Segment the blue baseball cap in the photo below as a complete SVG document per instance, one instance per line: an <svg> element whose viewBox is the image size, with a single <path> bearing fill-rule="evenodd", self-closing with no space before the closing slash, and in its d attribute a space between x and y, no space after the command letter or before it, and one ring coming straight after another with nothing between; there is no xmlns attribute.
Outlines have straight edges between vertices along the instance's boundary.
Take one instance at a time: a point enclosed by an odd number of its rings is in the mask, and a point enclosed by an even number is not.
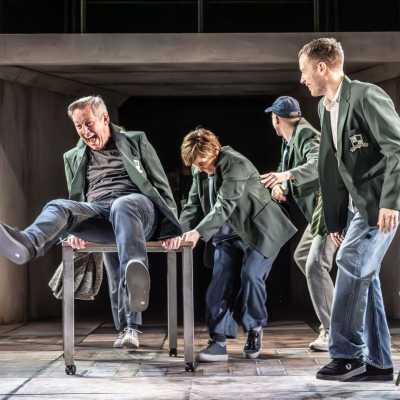
<svg viewBox="0 0 400 400"><path fill-rule="evenodd" d="M267 113L272 112L281 117L286 118L290 118L301 117L301 111L299 103L295 98L288 96L282 96L277 98L272 105L263 111Z"/></svg>

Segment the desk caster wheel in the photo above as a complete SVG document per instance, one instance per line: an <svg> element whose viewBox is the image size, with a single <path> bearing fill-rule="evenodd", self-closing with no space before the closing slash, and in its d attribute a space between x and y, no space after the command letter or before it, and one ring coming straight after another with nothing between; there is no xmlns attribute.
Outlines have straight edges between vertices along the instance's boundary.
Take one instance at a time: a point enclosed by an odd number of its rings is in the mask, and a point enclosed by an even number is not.
<svg viewBox="0 0 400 400"><path fill-rule="evenodd" d="M193 362L191 363L186 363L186 364L185 368L186 372L195 372L197 365L197 364Z"/></svg>
<svg viewBox="0 0 400 400"><path fill-rule="evenodd" d="M172 357L176 357L178 356L177 349L175 348L171 348L169 352L169 356Z"/></svg>
<svg viewBox="0 0 400 400"><path fill-rule="evenodd" d="M65 369L65 373L68 375L75 375L76 373L76 366L74 365L67 365Z"/></svg>

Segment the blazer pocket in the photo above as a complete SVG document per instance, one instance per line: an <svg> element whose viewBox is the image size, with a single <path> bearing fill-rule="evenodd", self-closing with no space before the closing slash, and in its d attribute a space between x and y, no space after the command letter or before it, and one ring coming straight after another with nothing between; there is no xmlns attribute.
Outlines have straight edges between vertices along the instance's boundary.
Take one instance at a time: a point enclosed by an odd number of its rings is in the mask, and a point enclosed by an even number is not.
<svg viewBox="0 0 400 400"><path fill-rule="evenodd" d="M353 153L359 150L368 148L370 145L369 141L366 137L366 136L362 131L358 130L351 130L353 131L348 131L347 133L349 140L349 145L350 145L349 149L351 153Z"/></svg>
<svg viewBox="0 0 400 400"><path fill-rule="evenodd" d="M352 136L356 134L361 134L363 133L362 129L358 128L353 128L355 129L345 130L344 133L348 136Z"/></svg>
<svg viewBox="0 0 400 400"><path fill-rule="evenodd" d="M255 215L250 219L258 231L263 234L264 240L268 241L271 245L280 247L291 237L292 237L297 230L290 220L285 214L284 210L277 204L273 201L271 201L256 215Z"/></svg>

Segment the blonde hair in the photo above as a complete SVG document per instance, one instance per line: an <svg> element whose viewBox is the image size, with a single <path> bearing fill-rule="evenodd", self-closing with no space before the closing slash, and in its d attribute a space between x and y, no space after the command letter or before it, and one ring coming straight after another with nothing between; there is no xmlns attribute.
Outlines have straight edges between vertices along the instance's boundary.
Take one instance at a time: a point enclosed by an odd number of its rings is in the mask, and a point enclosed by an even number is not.
<svg viewBox="0 0 400 400"><path fill-rule="evenodd" d="M308 43L303 46L300 50L298 54L298 59L303 55L307 56L309 59L314 60L319 62L322 61L330 67L339 67L343 66L344 58L344 53L342 48L341 43L334 38L318 38L320 39L315 39Z"/></svg>
<svg viewBox="0 0 400 400"><path fill-rule="evenodd" d="M69 105L67 113L70 119L73 113L76 109L83 109L89 105L96 116L99 117L105 113L108 114L107 108L101 96L97 95L93 95L91 96L83 97L76 100Z"/></svg>
<svg viewBox="0 0 400 400"><path fill-rule="evenodd" d="M202 128L198 128L188 133L184 138L181 147L181 157L185 165L189 167L192 165L198 156L210 158L215 158L218 154L221 148L221 145L216 135L212 132L206 129Z"/></svg>

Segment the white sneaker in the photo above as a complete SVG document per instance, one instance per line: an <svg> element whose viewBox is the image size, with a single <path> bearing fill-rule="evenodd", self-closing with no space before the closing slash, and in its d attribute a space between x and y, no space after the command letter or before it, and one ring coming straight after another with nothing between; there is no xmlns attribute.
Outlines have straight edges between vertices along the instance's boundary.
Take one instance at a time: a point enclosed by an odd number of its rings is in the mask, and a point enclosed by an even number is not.
<svg viewBox="0 0 400 400"><path fill-rule="evenodd" d="M117 337L114 342L113 347L116 348L122 348L123 346L123 339L125 335L125 333L127 328L126 327L123 331L119 332Z"/></svg>
<svg viewBox="0 0 400 400"><path fill-rule="evenodd" d="M126 328L125 333L122 340L122 346L125 348L135 349L139 348L139 333L141 333L141 332L133 328Z"/></svg>
<svg viewBox="0 0 400 400"><path fill-rule="evenodd" d="M329 349L329 331L325 330L326 329L321 329L319 335L316 340L315 340L309 344L309 348L314 351L322 351L327 352Z"/></svg>

